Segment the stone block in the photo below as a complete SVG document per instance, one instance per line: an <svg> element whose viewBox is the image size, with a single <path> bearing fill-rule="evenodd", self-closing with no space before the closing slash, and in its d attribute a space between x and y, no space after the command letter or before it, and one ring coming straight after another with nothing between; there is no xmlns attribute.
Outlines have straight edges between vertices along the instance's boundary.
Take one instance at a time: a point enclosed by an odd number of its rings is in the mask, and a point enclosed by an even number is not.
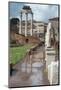
<svg viewBox="0 0 61 90"><path fill-rule="evenodd" d="M50 85L53 85L56 84L54 85L58 84L58 72L59 74L58 69L58 61L55 62L56 61L51 62L50 66L49 64L48 66L48 79L50 83Z"/></svg>

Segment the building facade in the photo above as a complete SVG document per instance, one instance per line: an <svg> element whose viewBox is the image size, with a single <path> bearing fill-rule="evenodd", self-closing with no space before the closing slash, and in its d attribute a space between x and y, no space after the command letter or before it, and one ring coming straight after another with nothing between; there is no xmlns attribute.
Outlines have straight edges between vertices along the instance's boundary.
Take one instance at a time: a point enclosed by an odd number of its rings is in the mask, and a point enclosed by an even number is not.
<svg viewBox="0 0 61 90"><path fill-rule="evenodd" d="M45 32L47 28L47 24L43 22L39 21L34 21L33 19L33 27L32 36L40 38L40 40L44 41L45 33ZM27 36L30 36L31 26L31 24L30 19L27 24ZM25 21L22 21L22 35L25 35Z"/></svg>
<svg viewBox="0 0 61 90"><path fill-rule="evenodd" d="M51 35L51 39L54 32L55 39L58 43L59 39L59 19L60 18L57 17L49 19L49 23L50 22L53 29L52 28Z"/></svg>

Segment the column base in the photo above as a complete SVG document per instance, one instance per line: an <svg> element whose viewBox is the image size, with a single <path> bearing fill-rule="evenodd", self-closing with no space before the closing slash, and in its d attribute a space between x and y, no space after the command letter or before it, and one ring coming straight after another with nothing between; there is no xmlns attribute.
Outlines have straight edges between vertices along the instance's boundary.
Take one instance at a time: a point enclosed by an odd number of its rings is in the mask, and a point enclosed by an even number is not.
<svg viewBox="0 0 61 90"><path fill-rule="evenodd" d="M45 51L45 55L46 65L46 69L50 63L51 64L52 61L55 61L56 52L54 48L48 47L50 48L46 48Z"/></svg>

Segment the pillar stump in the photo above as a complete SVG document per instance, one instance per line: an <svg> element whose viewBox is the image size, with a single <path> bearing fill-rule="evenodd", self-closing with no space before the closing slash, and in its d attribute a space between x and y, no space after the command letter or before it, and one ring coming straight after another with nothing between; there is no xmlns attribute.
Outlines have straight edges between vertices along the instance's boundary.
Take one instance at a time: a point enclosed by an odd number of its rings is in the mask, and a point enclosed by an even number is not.
<svg viewBox="0 0 61 90"><path fill-rule="evenodd" d="M56 61L55 60L56 53L54 48L47 48L45 51L45 58L46 64L46 68L47 70L49 63L50 65L52 61Z"/></svg>

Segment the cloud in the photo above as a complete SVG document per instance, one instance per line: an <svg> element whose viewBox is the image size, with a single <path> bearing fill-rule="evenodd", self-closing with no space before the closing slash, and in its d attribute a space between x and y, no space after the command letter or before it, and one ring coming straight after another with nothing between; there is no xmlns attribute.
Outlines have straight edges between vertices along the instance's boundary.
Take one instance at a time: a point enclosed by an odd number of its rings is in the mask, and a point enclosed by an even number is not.
<svg viewBox="0 0 61 90"><path fill-rule="evenodd" d="M41 21L46 21L44 22L48 21L49 18L58 17L58 6L56 5L51 5L37 4L32 4L18 3L11 3L10 6L10 16L13 17L19 17L20 15L19 10L20 12L22 8L25 4L26 5L30 6L33 12L33 14L34 20ZM29 17L30 19L30 14ZM24 20L24 15L23 18Z"/></svg>
<svg viewBox="0 0 61 90"><path fill-rule="evenodd" d="M34 14L34 19L41 21L48 21L49 18L58 17L58 6L56 5L48 5L36 4L25 4L28 5L31 7Z"/></svg>

